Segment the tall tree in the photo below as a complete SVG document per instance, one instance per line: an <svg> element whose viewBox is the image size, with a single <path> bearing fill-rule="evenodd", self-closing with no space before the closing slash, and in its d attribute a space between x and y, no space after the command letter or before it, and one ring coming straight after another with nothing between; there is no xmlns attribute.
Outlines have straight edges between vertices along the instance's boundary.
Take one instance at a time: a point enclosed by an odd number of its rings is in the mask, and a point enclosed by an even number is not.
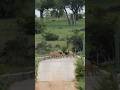
<svg viewBox="0 0 120 90"><path fill-rule="evenodd" d="M36 10L37 8L40 12L40 17L43 18L44 17L43 14L45 9L48 9L54 7L55 3L55 1L53 0L35 0L35 4Z"/></svg>
<svg viewBox="0 0 120 90"><path fill-rule="evenodd" d="M66 9L66 6L70 5L69 4L69 0L55 0L56 4L55 8L62 10L60 9L64 10L65 13L68 21L69 26L71 24L70 19L68 13Z"/></svg>
<svg viewBox="0 0 120 90"><path fill-rule="evenodd" d="M64 9L65 12L68 20L69 24L71 24L71 22L67 12L66 8L70 8L72 10L74 19L76 20L74 21L78 20L78 13L82 10L84 5L85 5L85 0L56 0L58 4L57 3L57 8L58 6L61 7L63 9Z"/></svg>
<svg viewBox="0 0 120 90"><path fill-rule="evenodd" d="M69 8L72 10L75 21L78 20L78 13L82 10L84 5L85 5L85 0L69 0Z"/></svg>

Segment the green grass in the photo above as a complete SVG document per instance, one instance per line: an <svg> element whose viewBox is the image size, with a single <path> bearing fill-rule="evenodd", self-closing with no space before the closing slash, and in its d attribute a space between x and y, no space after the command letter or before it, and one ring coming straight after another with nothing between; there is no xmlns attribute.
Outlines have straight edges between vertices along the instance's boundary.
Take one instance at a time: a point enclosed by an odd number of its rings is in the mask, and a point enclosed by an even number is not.
<svg viewBox="0 0 120 90"><path fill-rule="evenodd" d="M47 41L48 43L49 44L53 46L53 47L57 45L61 45L59 46L64 47L67 45L65 41Z"/></svg>
<svg viewBox="0 0 120 90"><path fill-rule="evenodd" d="M55 20L51 19L53 20L48 20L46 23L47 28L46 32L50 32L58 35L61 37L64 37L69 36L73 34L72 30L79 29L79 30L83 28L84 28L85 25L84 20L84 19L77 21L77 24L73 26L68 25L67 21L64 19Z"/></svg>
<svg viewBox="0 0 120 90"><path fill-rule="evenodd" d="M53 33L54 34L59 35L60 39L66 39L66 37L73 35L73 32L72 31L76 29L80 30L81 29L85 27L85 21L86 20L82 19L78 21L77 20L77 24L73 26L68 25L68 24L67 20L62 18L63 19L49 19L44 21L46 26L46 28L45 32ZM36 34L35 37L35 43L40 43L43 38L42 38L41 34ZM85 32L81 32L79 33L83 33Z"/></svg>
<svg viewBox="0 0 120 90"><path fill-rule="evenodd" d="M63 18L64 19L57 19L59 20L55 19L50 19L46 21L47 28L48 26L50 30L51 29L57 28L60 29L63 27L63 30L65 28L69 30L70 29L74 29L78 28L79 29L84 28L85 24L84 19L79 20L78 22L77 20L77 24L73 26L68 25L68 24L67 20Z"/></svg>

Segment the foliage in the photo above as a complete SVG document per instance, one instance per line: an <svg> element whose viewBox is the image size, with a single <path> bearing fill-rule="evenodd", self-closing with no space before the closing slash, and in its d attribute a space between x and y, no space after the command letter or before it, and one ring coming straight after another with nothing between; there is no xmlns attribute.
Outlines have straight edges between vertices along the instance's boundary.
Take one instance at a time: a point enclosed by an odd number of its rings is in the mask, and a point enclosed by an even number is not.
<svg viewBox="0 0 120 90"><path fill-rule="evenodd" d="M85 61L84 57L79 57L76 62L75 64L76 66L75 72L75 76L77 81L77 86L78 90L83 90L84 88L84 86L81 86L81 78L82 80L85 76L85 68L84 63L85 63L84 59Z"/></svg>
<svg viewBox="0 0 120 90"><path fill-rule="evenodd" d="M98 86L94 88L96 89L93 90L119 90L119 85L115 76L111 71L110 74L109 74L102 76L101 80L98 80Z"/></svg>
<svg viewBox="0 0 120 90"><path fill-rule="evenodd" d="M50 12L52 17L60 18L62 15L63 17L64 11L61 9L54 9Z"/></svg>
<svg viewBox="0 0 120 90"><path fill-rule="evenodd" d="M43 18L43 13L45 9L48 9L54 7L55 2L53 1L55 0L35 0L35 4L36 10L37 8L40 12L41 18Z"/></svg>
<svg viewBox="0 0 120 90"><path fill-rule="evenodd" d="M45 29L46 26L45 25L43 22L37 19L35 19L35 32L36 34L43 33Z"/></svg>
<svg viewBox="0 0 120 90"><path fill-rule="evenodd" d="M37 53L42 55L48 53L50 50L51 52L52 46L50 45L45 41L41 41L41 43L38 43L36 49L36 51Z"/></svg>
<svg viewBox="0 0 120 90"><path fill-rule="evenodd" d="M89 14L87 14L89 19L87 20L86 31L86 47L87 49L86 53L87 57L92 60L94 59L94 60L105 61L105 59L103 58L101 60L101 56L96 57L104 51L104 55L103 53L102 57L109 57L112 61L113 60L115 56L114 57L115 53L114 44L115 37L114 37L115 35L116 29L117 31L116 27L118 27L117 22L119 22L118 12L119 10L117 12L117 6L116 8L116 12L114 12L114 9L116 4L111 4L114 3L118 3L115 1L116 2L112 1L111 3L111 0L106 0L108 1L90 1L88 2L90 6L89 7L91 8L87 8L87 12L85 12ZM106 9L106 5L107 3L107 7ZM95 3L94 5L92 4ZM93 50L94 47L94 52ZM99 14L99 18L98 16ZM114 8L111 8L112 7ZM108 8L110 9L107 9ZM90 50L87 50L88 49Z"/></svg>
<svg viewBox="0 0 120 90"><path fill-rule="evenodd" d="M76 65L76 70L75 68L76 76L76 80L79 81L82 76L83 78L85 74L84 69L85 71L84 62L85 62L83 57L79 57L81 58L78 58L75 65Z"/></svg>
<svg viewBox="0 0 120 90"><path fill-rule="evenodd" d="M68 41L72 44L73 48L74 53L75 52L79 52L83 50L83 41L81 37L78 33L79 32L76 33L75 31L75 33L72 37L68 38Z"/></svg>
<svg viewBox="0 0 120 90"><path fill-rule="evenodd" d="M46 33L43 35L46 40L49 41L54 41L59 39L59 36L55 34L51 33Z"/></svg>
<svg viewBox="0 0 120 90"><path fill-rule="evenodd" d="M85 0L68 0L69 2L69 6L71 10L72 10L74 15L75 15L76 21L78 18L78 12L81 11L83 6L84 6L85 2Z"/></svg>
<svg viewBox="0 0 120 90"><path fill-rule="evenodd" d="M16 66L21 66L21 67L25 66L29 66L34 64L33 58L35 57L33 57L34 53L32 49L34 45L32 44L28 44L30 43L28 38L23 36L24 37L16 37L16 39L8 41L6 44L4 49L2 55L0 63L3 64L1 63L6 64L7 63L8 64Z"/></svg>
<svg viewBox="0 0 120 90"><path fill-rule="evenodd" d="M69 37L73 36L75 31L77 30L81 38L83 37L84 33L84 31L80 31L81 28L84 28L84 19L79 20L75 26L70 26L68 25L66 20L64 19L66 18L55 19L57 18L49 18L51 19L44 20L44 23L46 27L45 28L45 32L42 33L38 34L35 35L35 42L36 44L41 43L41 41L45 39L43 36L43 34L47 33L46 32L48 33L52 33L59 36L59 39L54 41L47 41L46 40L47 44L52 45L50 46L54 49L56 49L55 46L58 45L60 46L60 50L61 49L65 47L67 48L67 39L66 41L67 36ZM70 44L69 46L69 50L72 50L72 46L70 42L69 44ZM35 18L38 19L39 21L39 18Z"/></svg>

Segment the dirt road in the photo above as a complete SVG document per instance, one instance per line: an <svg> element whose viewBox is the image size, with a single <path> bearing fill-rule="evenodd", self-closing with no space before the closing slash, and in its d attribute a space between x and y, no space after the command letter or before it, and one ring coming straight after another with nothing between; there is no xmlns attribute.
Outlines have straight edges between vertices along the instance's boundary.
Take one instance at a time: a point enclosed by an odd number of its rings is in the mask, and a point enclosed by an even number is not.
<svg viewBox="0 0 120 90"><path fill-rule="evenodd" d="M73 57L67 57L69 58L54 59L43 61L41 61L39 66L38 69L38 81L36 83L36 90L76 90L75 85L75 75L74 70L75 68L74 63L75 61Z"/></svg>

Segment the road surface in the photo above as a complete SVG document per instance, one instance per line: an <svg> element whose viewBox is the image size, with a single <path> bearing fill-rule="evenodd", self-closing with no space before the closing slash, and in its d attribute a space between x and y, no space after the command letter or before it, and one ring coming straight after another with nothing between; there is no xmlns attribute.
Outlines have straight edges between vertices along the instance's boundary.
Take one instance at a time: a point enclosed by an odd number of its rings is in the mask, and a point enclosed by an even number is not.
<svg viewBox="0 0 120 90"><path fill-rule="evenodd" d="M75 63L75 58L71 57L65 57L67 58L53 59L42 61L40 63L38 69L38 81L36 83L36 90L76 90L75 87L75 75L74 70L75 72L75 68L74 61Z"/></svg>

